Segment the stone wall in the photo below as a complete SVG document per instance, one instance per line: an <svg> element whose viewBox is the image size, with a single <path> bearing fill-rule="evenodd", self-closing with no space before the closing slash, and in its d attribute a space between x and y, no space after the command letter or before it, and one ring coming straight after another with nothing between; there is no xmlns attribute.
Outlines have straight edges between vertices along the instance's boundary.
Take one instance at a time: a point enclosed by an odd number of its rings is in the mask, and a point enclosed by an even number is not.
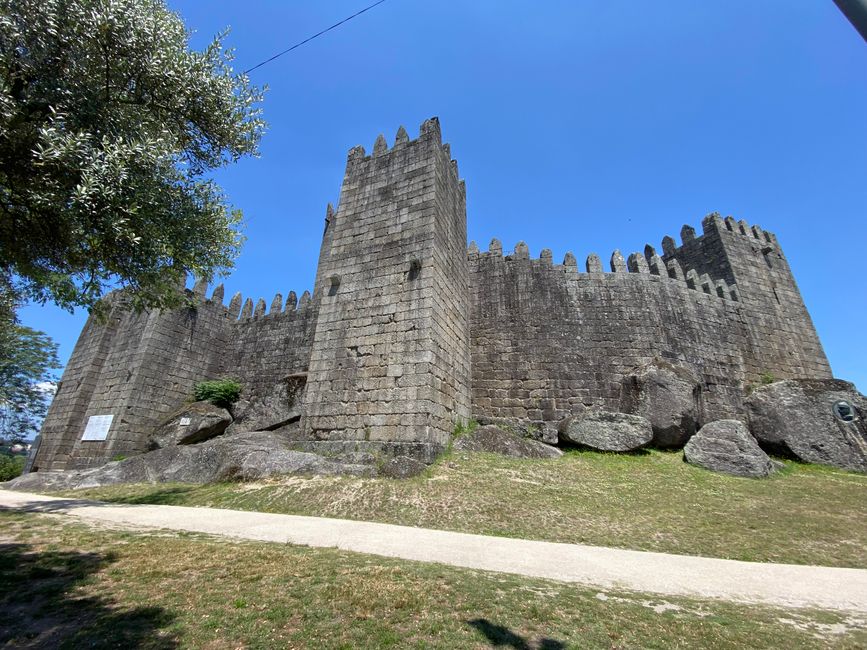
<svg viewBox="0 0 867 650"><path fill-rule="evenodd" d="M190 398L197 381L235 376L242 384L245 399L270 390L276 381L290 373L306 371L316 310L306 291L299 305L288 299L285 312L273 302L270 314L250 306L241 313L241 297L236 295L228 308L222 304L222 286L218 287L210 300L204 300L205 286L200 282L190 294L196 306L168 311L137 313L127 310L120 295L113 298L115 303L104 324L90 317L68 363L57 394L44 423L42 441L34 461L35 469L63 469L96 466L119 455L128 456L146 451L149 433L174 409ZM114 415L106 441L81 440L90 416Z"/></svg>
<svg viewBox="0 0 867 650"><path fill-rule="evenodd" d="M469 252L471 303L473 414L479 416L540 420L553 423L585 406L597 406L610 410L618 410L621 381L630 369L659 358L690 364L700 372L706 384L704 401L709 418L734 417L741 412L741 387L745 377L742 351L748 343L741 305L730 296L689 288L685 280L652 273L645 259L631 273L619 252L613 256L612 273L603 273L597 256L588 258L587 271L579 273L573 256L568 254L563 264L553 264L548 250L538 259L530 259L525 245L519 244L512 255L503 256L500 244L495 239L489 252L480 253L472 246Z"/></svg>
<svg viewBox="0 0 867 650"><path fill-rule="evenodd" d="M42 443L33 464L39 469L81 468L100 464L118 455L131 455L145 451L149 433L162 418L191 394L194 382L220 375L224 350L229 339L227 310L220 304L202 299L196 307L139 313L128 310L121 297L116 299L105 325L90 319L70 360L57 395L44 423ZM89 418L98 415L114 415L106 441L81 440ZM85 368L86 380L79 383L79 368Z"/></svg>
<svg viewBox="0 0 867 650"><path fill-rule="evenodd" d="M242 398L248 399L252 396L268 394L277 382L288 375L307 371L317 312L316 306L306 291L298 303L295 292L289 292L284 309L282 295L277 294L272 302L268 313L242 319L236 323L232 335L223 374L238 379L242 386Z"/></svg>

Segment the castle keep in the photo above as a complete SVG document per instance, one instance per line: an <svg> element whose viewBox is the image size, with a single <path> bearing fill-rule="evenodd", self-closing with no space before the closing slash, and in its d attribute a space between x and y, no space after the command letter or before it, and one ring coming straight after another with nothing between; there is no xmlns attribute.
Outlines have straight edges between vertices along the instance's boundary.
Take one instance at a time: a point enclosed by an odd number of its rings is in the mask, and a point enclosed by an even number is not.
<svg viewBox="0 0 867 650"><path fill-rule="evenodd" d="M497 239L484 251L466 241L465 187L435 118L424 122L415 141L401 128L391 149L381 135L369 156L361 146L350 150L337 209L328 208L313 293L277 295L269 305L236 295L225 305L222 284L208 297L205 282L194 285L195 307L135 314L124 307L122 295L114 295L107 323L89 318L70 359L44 425L35 469L83 468L147 450L148 436L165 417L190 397L196 381L235 376L243 385L242 404L251 407L298 394L291 434L303 448L319 451L371 450L388 455L410 455L428 462L446 447L456 424L474 418L498 418L531 423L543 429L588 406L621 411L624 378L635 368L659 359L692 369L701 380L702 421L744 417L744 387L770 372L777 378L831 379L831 370L777 238L757 226L713 215L704 218L700 233L684 225L679 245L670 237L625 258L616 250L606 265L594 254L580 267L571 252L558 264L547 249L534 259L523 242L506 255ZM93 416L109 416L102 436L84 436Z"/></svg>

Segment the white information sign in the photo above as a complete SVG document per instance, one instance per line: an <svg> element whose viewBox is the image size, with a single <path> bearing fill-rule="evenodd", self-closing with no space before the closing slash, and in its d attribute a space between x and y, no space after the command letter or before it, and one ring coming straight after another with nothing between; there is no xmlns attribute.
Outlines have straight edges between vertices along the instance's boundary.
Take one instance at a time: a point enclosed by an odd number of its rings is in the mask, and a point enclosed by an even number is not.
<svg viewBox="0 0 867 650"><path fill-rule="evenodd" d="M106 440L109 430L113 420L113 415L96 415L89 418L84 432L81 439L83 441L102 441Z"/></svg>
<svg viewBox="0 0 867 650"><path fill-rule="evenodd" d="M180 426L189 426L191 423L191 418L187 417L182 417L179 422Z"/></svg>

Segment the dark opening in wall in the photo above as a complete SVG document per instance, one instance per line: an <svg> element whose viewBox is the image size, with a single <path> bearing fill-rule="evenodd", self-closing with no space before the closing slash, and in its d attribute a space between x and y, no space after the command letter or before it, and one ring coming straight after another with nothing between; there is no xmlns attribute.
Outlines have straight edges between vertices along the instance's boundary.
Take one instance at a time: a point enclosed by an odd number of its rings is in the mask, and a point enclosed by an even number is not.
<svg viewBox="0 0 867 650"><path fill-rule="evenodd" d="M772 260L773 248L771 247L765 247L761 250L766 264L769 268L774 269Z"/></svg>
<svg viewBox="0 0 867 650"><path fill-rule="evenodd" d="M340 277L336 275L332 276L331 275L328 293L329 296L334 296L337 294L340 284Z"/></svg>
<svg viewBox="0 0 867 650"><path fill-rule="evenodd" d="M410 265L407 277L409 281L414 281L419 277L421 270L421 262L418 260L413 260Z"/></svg>
<svg viewBox="0 0 867 650"><path fill-rule="evenodd" d="M855 421L856 417L854 407L848 402L844 400L841 400L834 403L832 407L835 417L844 422L850 423Z"/></svg>

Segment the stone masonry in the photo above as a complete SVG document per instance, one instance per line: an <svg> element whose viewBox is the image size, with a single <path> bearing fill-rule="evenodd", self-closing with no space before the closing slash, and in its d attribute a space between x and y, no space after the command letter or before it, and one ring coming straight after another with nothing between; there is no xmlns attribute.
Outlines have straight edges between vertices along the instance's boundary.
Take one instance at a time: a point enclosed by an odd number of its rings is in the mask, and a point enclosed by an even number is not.
<svg viewBox="0 0 867 650"><path fill-rule="evenodd" d="M758 227L712 214L703 220L701 235L684 225L679 247L671 236L663 238L661 255L651 246L625 257L616 250L605 270L600 257L592 253L580 270L571 252L557 265L547 249L535 260L522 242L506 255L496 238L485 253L466 241L465 187L447 145L442 144L438 119L427 120L414 141L401 126L392 148L381 135L369 156L361 146L350 150L337 210L328 207L314 293L278 295L269 304L235 295L225 307L222 284L206 299L206 284L200 281L190 293L195 306L171 311L136 314L126 309L122 294L113 294L107 322L89 319L72 354L42 430L41 444L32 464L36 470L88 467L147 450L147 439L161 420L189 397L196 382L221 377L238 378L247 402L266 395L286 376L307 377L297 444L315 451L367 451L387 456L408 455L429 462L447 445L454 427L470 418L507 418L555 426L562 418L591 406L617 411L623 377L633 369L659 358L691 368L701 378L703 422L726 418L745 420L744 388L769 372L777 378L831 378L830 367L776 236ZM91 415L114 416L105 440L81 440Z"/></svg>

